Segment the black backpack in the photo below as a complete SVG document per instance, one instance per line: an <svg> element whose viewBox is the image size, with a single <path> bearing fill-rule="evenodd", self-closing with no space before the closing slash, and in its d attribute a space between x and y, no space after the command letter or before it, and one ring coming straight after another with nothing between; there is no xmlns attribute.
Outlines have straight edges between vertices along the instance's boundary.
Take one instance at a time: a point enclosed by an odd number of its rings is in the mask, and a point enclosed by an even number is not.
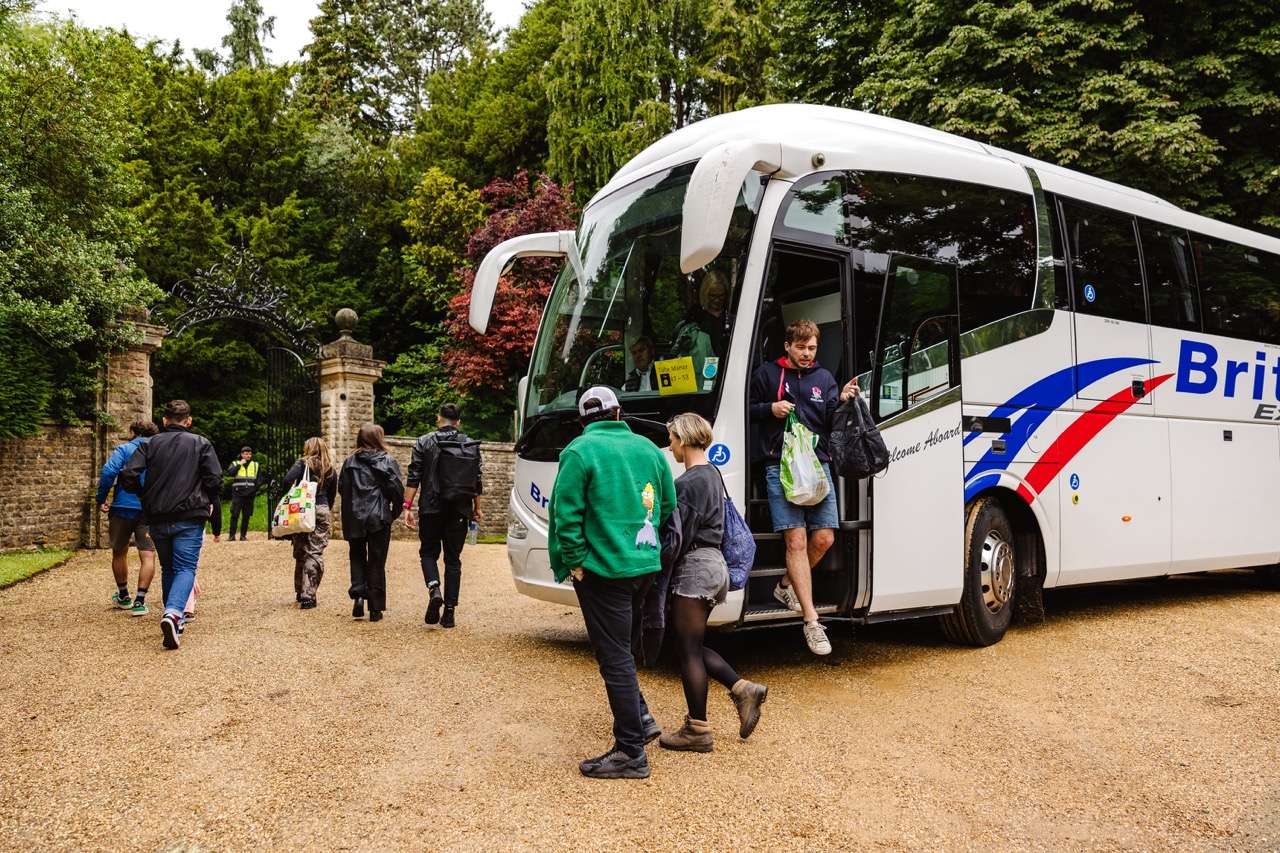
<svg viewBox="0 0 1280 853"><path fill-rule="evenodd" d="M440 498L447 501L474 498L478 493L478 485L481 472L480 441L470 439L462 433L456 433L453 437L447 438L438 436L436 442L438 450L435 474Z"/></svg>
<svg viewBox="0 0 1280 853"><path fill-rule="evenodd" d="M874 475L888 467L889 457L886 445L873 421L868 407L860 394L839 405L834 417L833 427L828 439L828 450L837 473L847 478L860 479Z"/></svg>

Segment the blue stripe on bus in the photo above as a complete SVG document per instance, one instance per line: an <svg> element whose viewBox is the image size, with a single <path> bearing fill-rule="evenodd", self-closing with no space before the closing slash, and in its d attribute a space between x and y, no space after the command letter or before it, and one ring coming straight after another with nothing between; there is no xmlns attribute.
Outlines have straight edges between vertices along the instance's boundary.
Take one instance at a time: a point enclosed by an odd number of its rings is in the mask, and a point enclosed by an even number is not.
<svg viewBox="0 0 1280 853"><path fill-rule="evenodd" d="M1030 437L1049 416L1076 393L1076 384L1073 380L1073 372L1078 372L1078 388L1084 388L1112 374L1138 365L1155 363L1151 358L1115 357L1096 360L1063 369L1041 379L1018 392L1005 403L993 410L988 417L1006 417L1025 409L1025 413L1011 424L1011 430L1002 436L1006 443L1005 452L997 454L989 449L965 475L966 482L988 471L1001 470L1023 449ZM965 444L982 434L973 431L964 437Z"/></svg>

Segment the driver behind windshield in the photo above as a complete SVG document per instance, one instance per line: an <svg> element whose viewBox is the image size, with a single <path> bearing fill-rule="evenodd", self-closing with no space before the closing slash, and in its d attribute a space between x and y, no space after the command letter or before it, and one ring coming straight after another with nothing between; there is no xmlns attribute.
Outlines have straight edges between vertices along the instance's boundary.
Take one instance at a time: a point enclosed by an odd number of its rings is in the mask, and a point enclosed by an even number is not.
<svg viewBox="0 0 1280 853"><path fill-rule="evenodd" d="M635 367L628 373L623 386L624 392L653 392L658 390L658 384L655 370L653 364L655 357L655 346L651 338L647 336L642 336L633 342L629 350Z"/></svg>

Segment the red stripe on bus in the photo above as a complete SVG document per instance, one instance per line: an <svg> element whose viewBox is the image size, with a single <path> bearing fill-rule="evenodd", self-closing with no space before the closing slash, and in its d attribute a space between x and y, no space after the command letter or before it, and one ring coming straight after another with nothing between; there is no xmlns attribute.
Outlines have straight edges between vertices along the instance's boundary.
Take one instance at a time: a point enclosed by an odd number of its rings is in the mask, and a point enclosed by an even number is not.
<svg viewBox="0 0 1280 853"><path fill-rule="evenodd" d="M1043 454L1045 459L1060 459L1056 462L1041 461L1035 464L1029 471L1023 483L1019 485L1017 493L1030 504L1033 500L1032 491L1039 493L1053 478L1062 465L1066 464L1090 441L1116 417L1138 402L1130 386L1115 394L1080 416L1065 429ZM1154 377L1144 383L1144 397L1172 377L1172 373Z"/></svg>

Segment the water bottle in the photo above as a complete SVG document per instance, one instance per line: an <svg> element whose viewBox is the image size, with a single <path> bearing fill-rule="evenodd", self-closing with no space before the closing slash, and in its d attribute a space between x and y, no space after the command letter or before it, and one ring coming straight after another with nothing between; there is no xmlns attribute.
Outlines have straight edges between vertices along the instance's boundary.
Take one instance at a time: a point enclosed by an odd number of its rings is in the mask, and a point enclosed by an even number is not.
<svg viewBox="0 0 1280 853"><path fill-rule="evenodd" d="M476 545L478 540L478 524L473 518L469 524L467 540L469 545Z"/></svg>

